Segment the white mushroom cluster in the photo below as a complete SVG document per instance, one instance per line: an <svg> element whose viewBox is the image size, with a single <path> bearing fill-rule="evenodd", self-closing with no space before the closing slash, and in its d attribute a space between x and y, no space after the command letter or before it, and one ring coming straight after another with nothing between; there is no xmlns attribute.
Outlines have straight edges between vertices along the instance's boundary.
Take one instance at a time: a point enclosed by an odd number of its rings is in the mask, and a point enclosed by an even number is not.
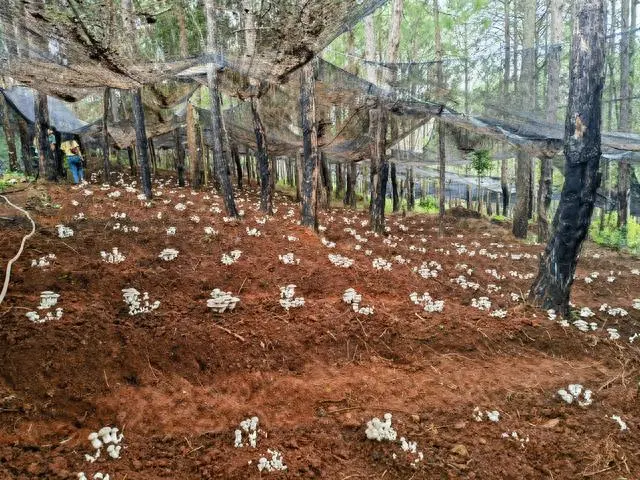
<svg viewBox="0 0 640 480"><path fill-rule="evenodd" d="M435 278L438 276L438 272L442 271L442 266L438 262L432 261L427 262L423 262L420 267L414 267L413 270L414 273L418 273L421 277L427 279L431 278Z"/></svg>
<svg viewBox="0 0 640 480"><path fill-rule="evenodd" d="M342 298L344 302L351 305L354 312L364 315L372 315L374 312L374 306L365 306L361 307L360 304L362 300L362 296L356 292L353 288L348 288L343 294Z"/></svg>
<svg viewBox="0 0 640 480"><path fill-rule="evenodd" d="M280 287L280 305L288 311L291 308L296 308L304 306L305 302L304 297L295 297L295 291L296 285L290 284L284 287Z"/></svg>
<svg viewBox="0 0 640 480"><path fill-rule="evenodd" d="M221 258L221 262L225 265L230 265L236 262L240 257L242 253L240 250L234 250L227 254L223 254Z"/></svg>
<svg viewBox="0 0 640 480"><path fill-rule="evenodd" d="M257 467L260 472L265 471L269 472L274 471L282 471L287 470L288 467L284 464L283 459L281 453L275 450L268 449L268 454L272 455L270 460L265 457L262 457L259 459Z"/></svg>
<svg viewBox="0 0 640 480"><path fill-rule="evenodd" d="M254 416L255 417L248 418L240 422L240 428L235 430L234 435L235 433L234 448L241 448L244 446L243 439L243 432L246 434L248 443L252 448L256 448L257 444L258 427L259 421L258 417Z"/></svg>
<svg viewBox="0 0 640 480"><path fill-rule="evenodd" d="M105 426L97 432L93 432L87 437L95 451L94 455L85 454L85 460L92 464L100 457L102 448L106 447L107 454L114 459L119 459L122 447L120 444L124 437L123 433L119 433L118 428Z"/></svg>
<svg viewBox="0 0 640 480"><path fill-rule="evenodd" d="M473 410L472 415L473 419L477 422L482 422L485 416L489 421L498 423L500 419L500 413L496 410L491 411L487 410L483 412L477 405Z"/></svg>
<svg viewBox="0 0 640 480"><path fill-rule="evenodd" d="M257 229L256 228L252 228L246 227L246 232L248 236L259 237L261 236L261 232Z"/></svg>
<svg viewBox="0 0 640 480"><path fill-rule="evenodd" d="M379 441L395 441L397 437L397 432L392 426L392 413L384 413L384 420L380 420L379 418L375 417L371 420L367 422L367 427L365 433L368 439Z"/></svg>
<svg viewBox="0 0 640 480"><path fill-rule="evenodd" d="M490 310L491 306L491 302L488 297L479 297L478 299L474 298L472 298L471 306L480 310Z"/></svg>
<svg viewBox="0 0 640 480"><path fill-rule="evenodd" d="M228 310L234 310L237 304L240 300L239 298L234 296L231 292L225 292L217 288L215 288L210 294L211 298L207 299L207 306L217 313L222 313Z"/></svg>
<svg viewBox="0 0 640 480"><path fill-rule="evenodd" d="M59 239L60 238L66 238L70 237L74 235L74 231L71 228L61 224L57 225L56 226L57 231Z"/></svg>
<svg viewBox="0 0 640 480"><path fill-rule="evenodd" d="M122 263L126 260L126 256L120 252L117 247L113 247L110 253L103 251L102 250L100 254L104 262L114 264Z"/></svg>
<svg viewBox="0 0 640 480"><path fill-rule="evenodd" d="M144 292L141 300L140 296L140 292L134 288L126 288L122 289L124 302L129 306L129 313L131 316L149 312L160 307L160 302L156 300L156 301L150 304L148 292Z"/></svg>
<svg viewBox="0 0 640 480"><path fill-rule="evenodd" d="M297 265L300 263L300 259L295 257L294 253L289 252L289 253L283 255L279 255L278 257L280 262L287 265Z"/></svg>
<svg viewBox="0 0 640 480"><path fill-rule="evenodd" d="M390 271L392 268L392 264L386 260L382 258L375 258L372 263L373 268L377 270L381 270Z"/></svg>
<svg viewBox="0 0 640 480"><path fill-rule="evenodd" d="M38 259L33 259L31 263L31 267L44 268L50 266L51 262L51 260L55 260L57 255L53 254L49 254L47 255L42 257Z"/></svg>
<svg viewBox="0 0 640 480"><path fill-rule="evenodd" d="M581 384L570 384L566 390L562 389L558 390L557 394L568 404L572 404L574 401L578 403L579 406L584 407L591 405L593 401L592 395L592 391L584 388Z"/></svg>
<svg viewBox="0 0 640 480"><path fill-rule="evenodd" d="M57 304L60 295L51 291L42 291L40 297L40 304L37 308L40 310L46 310L42 317L37 311L30 311L26 313L27 318L31 321L35 323L41 324L45 322L62 318L63 314L63 310L59 307L54 310L53 309Z"/></svg>
<svg viewBox="0 0 640 480"><path fill-rule="evenodd" d="M348 268L352 266L354 262L353 260L338 254L329 254L328 257L331 263L336 266L339 267L344 268Z"/></svg>
<svg viewBox="0 0 640 480"><path fill-rule="evenodd" d="M444 300L434 300L427 291L422 295L418 295L417 292L412 292L409 296L412 302L415 304L423 307L424 311L431 313L436 312L442 312L444 307Z"/></svg>
<svg viewBox="0 0 640 480"><path fill-rule="evenodd" d="M178 256L179 252L178 250L171 248L165 248L158 256L158 257L165 261L171 261L175 259Z"/></svg>

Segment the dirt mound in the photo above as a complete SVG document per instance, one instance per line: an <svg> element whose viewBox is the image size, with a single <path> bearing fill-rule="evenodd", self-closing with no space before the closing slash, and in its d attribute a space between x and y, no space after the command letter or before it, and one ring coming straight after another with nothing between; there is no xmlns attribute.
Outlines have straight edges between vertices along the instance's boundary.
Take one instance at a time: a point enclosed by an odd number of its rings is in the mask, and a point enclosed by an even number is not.
<svg viewBox="0 0 640 480"><path fill-rule="evenodd" d="M271 449L281 452L288 471L268 474L271 478L572 478L587 475L603 478L637 478L640 414L635 377L639 367L637 345L626 340L640 330L638 310L631 309L631 292L640 292L640 276L629 273L638 263L609 253L600 257L592 244L582 254L572 301L595 311L599 331L586 333L559 325L517 299L528 289L541 247L519 243L504 230L487 222L447 221L444 239L438 237L438 218L418 215L388 218L388 236L369 234L366 213L337 209L322 213L320 237L296 225L298 207L285 197L276 198L276 216L268 220L256 210L256 191L239 192L238 205L245 213L243 222L225 222L221 200L210 192L190 192L168 181L150 205L123 188L50 189L52 212L34 214L39 229L15 268L7 299L0 308L0 479L73 479L78 471L110 473L112 479L261 479L256 462ZM118 426L125 434L121 459L111 460L105 453L92 465L83 456L92 452L86 436L105 425ZM386 412L393 413L393 427L423 453L422 461L396 443L366 440L365 424ZM40 291L58 292L63 317L40 325L30 322L24 313L38 309ZM261 422L257 448L234 448L234 432L241 420L256 415ZM594 391L594 404L586 408L563 403L555 392L577 382ZM161 305L147 314L130 316L121 291L131 286ZM234 311L216 315L205 305L214 287L241 298ZM0 235L0 257L5 264L28 225L19 224ZM306 305L286 311L280 304L280 287L293 283ZM444 302L443 313L429 313L409 299L414 291ZM374 306L374 315L357 314L341 297L349 287L362 295L361 306ZM505 309L504 320L470 305L482 295L490 298L492 311ZM474 407L501 412L499 423L473 420ZM120 264L104 263L100 251L111 252L114 246L127 258ZM612 317L598 311L601 304L628 308L627 317ZM354 260L348 269L332 265L329 254ZM225 267L220 258L234 250L242 251L236 263ZM179 250L176 260L164 261L157 257L165 247ZM75 235L62 239L57 237L56 224L71 226ZM55 253L47 267L32 267L30 262ZM630 428L622 433L610 415L620 415ZM604 328L618 328L622 340L610 341ZM300 264L286 265L277 256L292 253ZM390 263L391 270L376 270L373 265L380 258ZM478 284L478 290L461 287L459 276ZM582 280L599 271L592 284Z"/></svg>
<svg viewBox="0 0 640 480"><path fill-rule="evenodd" d="M449 216L456 218L466 218L479 219L483 216L478 212L473 210L467 209L461 206L456 206L450 209L445 213Z"/></svg>

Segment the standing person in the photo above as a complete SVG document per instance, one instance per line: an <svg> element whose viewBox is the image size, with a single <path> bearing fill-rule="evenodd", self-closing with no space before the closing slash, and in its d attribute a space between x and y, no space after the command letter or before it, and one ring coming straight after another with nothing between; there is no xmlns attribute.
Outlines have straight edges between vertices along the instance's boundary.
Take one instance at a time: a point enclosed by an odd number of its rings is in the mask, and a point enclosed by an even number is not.
<svg viewBox="0 0 640 480"><path fill-rule="evenodd" d="M74 140L66 140L61 145L61 149L64 153L68 166L72 173L75 184L79 184L84 182L83 160L78 143Z"/></svg>

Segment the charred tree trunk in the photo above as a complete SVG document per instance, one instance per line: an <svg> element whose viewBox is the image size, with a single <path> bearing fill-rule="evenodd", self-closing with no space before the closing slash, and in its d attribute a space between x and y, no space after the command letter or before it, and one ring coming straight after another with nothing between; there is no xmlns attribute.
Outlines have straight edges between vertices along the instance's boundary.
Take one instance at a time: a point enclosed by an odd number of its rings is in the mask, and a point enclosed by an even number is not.
<svg viewBox="0 0 640 480"><path fill-rule="evenodd" d="M213 175L217 177L223 198L227 216L235 218L239 217L236 207L232 185L223 149L223 126L217 66L210 62L207 66L207 81L211 103L213 166ZM208 54L215 55L219 49L215 20L216 14L215 0L205 0L205 11L207 27L207 46L206 50Z"/></svg>
<svg viewBox="0 0 640 480"><path fill-rule="evenodd" d="M510 201L510 189L508 181L508 160L504 158L501 162L501 175L500 182L501 180L502 202L502 215L506 217L508 214L509 205Z"/></svg>
<svg viewBox="0 0 640 480"><path fill-rule="evenodd" d="M602 93L604 82L605 37L604 32L604 9L603 0L583 0L577 7L577 14L574 21L570 68L570 87L565 126L565 180L558 209L554 219L554 232L540 261L540 269L530 291L530 298L538 305L545 309L553 309L563 316L569 314L569 300L571 287L581 246L588 233L597 190L600 180L598 171L601 152L601 137L600 133Z"/></svg>
<svg viewBox="0 0 640 480"><path fill-rule="evenodd" d="M317 230L318 226L317 213L317 191L319 171L319 158L315 100L315 85L314 62L309 62L301 70L301 109L303 140L303 161L301 193L302 200L301 225Z"/></svg>
<svg viewBox="0 0 640 480"><path fill-rule="evenodd" d="M301 153L297 153L295 160L295 167L296 189L296 202L302 202L302 195L301 191L303 179L303 173L304 169L303 164L303 157Z"/></svg>
<svg viewBox="0 0 640 480"><path fill-rule="evenodd" d="M10 112L4 95L0 92L0 113L2 116L2 125L8 151L9 169L12 171L18 171L18 159L16 147L14 124L10 118Z"/></svg>
<svg viewBox="0 0 640 480"><path fill-rule="evenodd" d="M342 163L338 162L335 167L336 175L336 181L335 198L338 199L344 196L344 176L343 172Z"/></svg>
<svg viewBox="0 0 640 480"><path fill-rule="evenodd" d="M236 171L237 183L238 189L242 189L243 185L242 176L243 178L242 167L240 157L238 150L238 147L236 143L232 143L230 149L231 147L231 154L235 165Z"/></svg>
<svg viewBox="0 0 640 480"><path fill-rule="evenodd" d="M108 114L110 107L110 88L108 87L104 89L103 100L103 115L102 119L103 149L103 178L105 183L110 183L110 170L109 147L108 118Z"/></svg>
<svg viewBox="0 0 640 480"><path fill-rule="evenodd" d="M321 176L320 174L321 182L321 193L319 201L319 204L322 208L327 209L330 207L330 204L332 189L331 173L328 161L326 157L323 152L320 152L321 164Z"/></svg>
<svg viewBox="0 0 640 480"><path fill-rule="evenodd" d="M260 209L264 214L273 215L273 201L272 178L273 174L270 162L268 157L266 135L258 110L257 99L251 97L251 109L253 117L253 123L256 140L256 151L260 173L261 182Z"/></svg>
<svg viewBox="0 0 640 480"><path fill-rule="evenodd" d="M356 189L357 167L356 163L351 160L347 166L346 179L346 188L344 198L344 205L355 209L357 204Z"/></svg>
<svg viewBox="0 0 640 480"><path fill-rule="evenodd" d="M528 154L520 150L517 152L516 165L516 201L513 214L513 222L512 233L518 238L526 238L528 230L528 217L530 201L530 191L531 175L530 158Z"/></svg>
<svg viewBox="0 0 640 480"><path fill-rule="evenodd" d="M53 153L51 150L48 139L49 117L47 95L37 92L35 97L36 107L36 137L38 141L39 161L39 175L49 181L57 181L57 170Z"/></svg>
<svg viewBox="0 0 640 480"><path fill-rule="evenodd" d="M394 213L399 211L399 207L400 205L398 187L396 166L395 162L391 162L390 167L391 178L392 194L392 210Z"/></svg>
<svg viewBox="0 0 640 480"><path fill-rule="evenodd" d="M21 155L24 171L27 176L32 176L35 174L33 164L33 157L31 147L33 144L33 133L28 124L23 118L19 116L18 121L18 128L21 146Z"/></svg>
<svg viewBox="0 0 640 480"><path fill-rule="evenodd" d="M142 100L142 93L140 88L133 91L132 100L133 114L136 137L136 154L140 167L141 184L143 192L148 199L152 198L151 171L148 152L149 148L146 133L144 112Z"/></svg>
<svg viewBox="0 0 640 480"><path fill-rule="evenodd" d="M415 188L413 171L413 167L409 167L407 173L407 211L413 211L415 207Z"/></svg>
<svg viewBox="0 0 640 480"><path fill-rule="evenodd" d="M624 132L631 131L631 98L632 94L630 77L632 60L630 42L631 37L630 30L630 4L635 8L635 0L622 0L621 16L622 20L621 27L620 52L620 108L618 130ZM617 225L622 231L623 242L626 243L627 232L627 228L630 206L630 189L631 169L628 159L623 159L619 162L618 177L618 218Z"/></svg>
<svg viewBox="0 0 640 480"><path fill-rule="evenodd" d="M137 171L136 164L134 156L134 152L133 147L129 146L127 148L127 153L129 162L130 170L130 174L133 178L137 176Z"/></svg>
<svg viewBox="0 0 640 480"><path fill-rule="evenodd" d="M185 187L185 154L182 142L179 128L174 129L174 141L175 155L176 167L178 179L178 183L179 187Z"/></svg>
<svg viewBox="0 0 640 480"><path fill-rule="evenodd" d="M371 227L374 232L382 234L385 229L385 207L389 165L386 156L386 138L388 118L386 110L381 106L369 111L369 133L371 140L370 150L371 164L371 196L370 219Z"/></svg>

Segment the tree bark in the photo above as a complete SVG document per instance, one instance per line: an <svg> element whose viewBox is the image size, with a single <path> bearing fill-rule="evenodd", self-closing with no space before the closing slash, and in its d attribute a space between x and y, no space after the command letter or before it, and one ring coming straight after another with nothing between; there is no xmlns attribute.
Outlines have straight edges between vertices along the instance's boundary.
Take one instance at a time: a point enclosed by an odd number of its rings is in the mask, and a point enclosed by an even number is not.
<svg viewBox="0 0 640 480"><path fill-rule="evenodd" d="M632 86L630 79L631 77L632 49L630 45L631 34L630 33L630 4L635 8L635 0L622 0L621 16L622 20L621 24L620 53L620 109L618 130L622 132L627 132L631 131L631 108ZM623 158L619 163L618 176L618 217L617 226L621 229L623 243L626 243L627 237L627 228L630 206L630 189L631 169L629 161Z"/></svg>
<svg viewBox="0 0 640 480"><path fill-rule="evenodd" d="M344 196L344 181L343 166L341 162L337 162L335 167L336 175L336 181L335 198L338 199Z"/></svg>
<svg viewBox="0 0 640 480"><path fill-rule="evenodd" d="M133 147L129 146L128 148L127 146L127 151L130 169L130 174L133 178L137 176L137 172L136 165L134 157L134 152Z"/></svg>
<svg viewBox="0 0 640 480"><path fill-rule="evenodd" d="M357 167L356 163L352 160L347 166L346 185L346 189L344 197L344 205L349 207L355 209L357 204L356 189Z"/></svg>
<svg viewBox="0 0 640 480"><path fill-rule="evenodd" d="M555 124L557 119L556 110L560 104L560 80L561 48L563 28L562 21L562 0L549 0L549 37L551 44L547 62L547 81L546 114L548 123ZM553 170L551 157L542 157L540 165L540 176L538 194L538 243L546 243L550 236L548 217L548 211L551 203L552 193L552 178Z"/></svg>
<svg viewBox="0 0 640 480"><path fill-rule="evenodd" d="M317 230L318 226L317 211L317 193L319 170L319 160L315 99L315 85L314 62L312 61L303 66L301 73L301 120L303 135L303 155L301 195L302 199L301 218L301 225Z"/></svg>
<svg viewBox="0 0 640 480"><path fill-rule="evenodd" d="M178 179L178 183L179 187L185 187L185 154L180 133L180 129L176 128L174 131L174 145L175 153L176 167Z"/></svg>
<svg viewBox="0 0 640 480"><path fill-rule="evenodd" d="M145 119L142 98L142 90L140 88L133 91L132 100L133 114L136 137L136 155L140 166L141 184L143 192L149 201L152 197L151 171L148 152L149 151L145 125Z"/></svg>
<svg viewBox="0 0 640 480"><path fill-rule="evenodd" d="M211 103L213 166L212 174L216 177L220 185L220 189L223 199L227 216L235 218L239 217L236 207L232 185L228 170L227 162L223 150L223 126L217 66L210 62L207 66L207 81ZM207 43L206 54L215 55L219 49L215 24L216 10L215 0L205 0L205 11L207 27Z"/></svg>
<svg viewBox="0 0 640 480"><path fill-rule="evenodd" d="M238 147L236 143L232 143L230 147L231 149L231 153L236 169L237 185L240 190L243 188L243 184L242 177L243 177L242 168L240 157L238 150Z"/></svg>
<svg viewBox="0 0 640 480"><path fill-rule="evenodd" d="M535 87L535 21L536 1L528 1L524 4L522 72L521 77L522 107L524 111L533 110L535 106L535 99L534 95ZM528 229L528 222L532 199L531 190L531 166L532 158L525 152L519 149L516 160L516 205L513 215L513 224L512 233L518 238L526 238Z"/></svg>
<svg viewBox="0 0 640 480"><path fill-rule="evenodd" d="M264 128L258 110L258 100L252 96L250 104L253 118L253 124L256 140L256 152L260 173L261 182L260 210L267 215L273 215L273 201L272 178L273 174L271 165L269 161L266 136Z"/></svg>
<svg viewBox="0 0 640 480"><path fill-rule="evenodd" d="M48 139L49 117L47 95L36 91L36 136L38 140L39 160L39 168L40 176L50 181L58 181L58 173L55 156L50 147Z"/></svg>
<svg viewBox="0 0 640 480"><path fill-rule="evenodd" d="M0 92L0 107L2 118L2 125L8 150L7 155L8 153L9 167L10 171L18 171L18 159L16 147L15 132L13 125L14 125L10 117L10 110L5 99L4 95Z"/></svg>
<svg viewBox="0 0 640 480"><path fill-rule="evenodd" d="M190 101L187 102L186 119L186 123L187 143L189 155L190 167L190 174L191 188L195 190L199 189L201 186L201 155L198 148L197 135L195 123L195 111L194 107Z"/></svg>
<svg viewBox="0 0 640 480"><path fill-rule="evenodd" d="M501 175L500 179L501 183L502 199L502 215L506 217L508 215L508 211L510 202L510 187L508 181L508 160L504 158L501 162Z"/></svg>
<svg viewBox="0 0 640 480"><path fill-rule="evenodd" d="M321 192L319 202L320 206L325 209L329 209L332 191L331 173L328 161L326 157L323 152L320 152L320 160L321 169L320 174L321 185L320 183Z"/></svg>
<svg viewBox="0 0 640 480"><path fill-rule="evenodd" d="M34 139L33 132L26 120L19 115L17 120L21 146L21 155L24 171L27 176L32 176L35 174L33 164L33 157L31 149Z"/></svg>
<svg viewBox="0 0 640 480"><path fill-rule="evenodd" d="M369 133L371 140L370 148L371 168L371 195L370 218L371 227L374 232L382 234L385 229L385 207L389 165L386 156L386 138L388 118L386 110L381 106L369 111Z"/></svg>
<svg viewBox="0 0 640 480"><path fill-rule="evenodd" d="M392 193L392 210L394 213L399 211L400 205L398 188L396 163L391 161L390 166L391 181Z"/></svg>
<svg viewBox="0 0 640 480"><path fill-rule="evenodd" d="M566 115L564 152L565 156L565 180L558 209L554 219L554 232L541 258L539 273L530 290L530 299L545 309L553 309L561 315L569 314L569 297L581 245L587 236L595 201L596 191L600 182L598 170L601 153L601 138L600 134L604 63L605 59L604 10L603 0L584 0L577 4L577 14L574 20L570 67L570 88Z"/></svg>
<svg viewBox="0 0 640 480"><path fill-rule="evenodd" d="M413 211L415 207L415 187L414 180L413 167L409 167L407 171L407 211Z"/></svg>
<svg viewBox="0 0 640 480"><path fill-rule="evenodd" d="M445 168L446 155L445 148L445 130L443 122L438 121L438 148L439 170L439 235L441 238L444 234L445 198L446 191L445 186L446 179ZM439 19L439 9L438 0L433 0L435 39L436 79L439 96L444 89L442 61L441 29Z"/></svg>
<svg viewBox="0 0 640 480"><path fill-rule="evenodd" d="M103 179L105 183L110 183L110 171L109 144L108 121L108 115L110 107L110 88L106 86L103 96L103 115L102 119L103 149Z"/></svg>

